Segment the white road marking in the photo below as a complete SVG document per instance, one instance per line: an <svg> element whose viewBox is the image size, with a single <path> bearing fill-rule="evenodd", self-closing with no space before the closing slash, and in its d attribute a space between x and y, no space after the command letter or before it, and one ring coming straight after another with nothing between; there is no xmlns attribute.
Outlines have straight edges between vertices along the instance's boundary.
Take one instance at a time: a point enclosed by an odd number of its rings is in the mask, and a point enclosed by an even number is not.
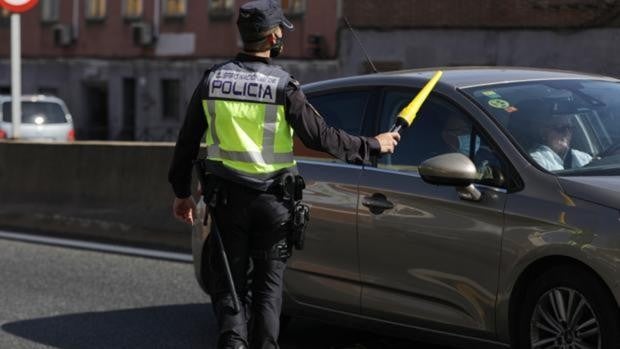
<svg viewBox="0 0 620 349"><path fill-rule="evenodd" d="M106 252L136 256L161 259L180 262L192 262L193 259L191 254L170 252L148 249L122 246L110 244L93 242L89 242L71 239L48 237L30 234L4 231L0 230L0 239L5 239L51 245L56 246L82 249L95 251Z"/></svg>

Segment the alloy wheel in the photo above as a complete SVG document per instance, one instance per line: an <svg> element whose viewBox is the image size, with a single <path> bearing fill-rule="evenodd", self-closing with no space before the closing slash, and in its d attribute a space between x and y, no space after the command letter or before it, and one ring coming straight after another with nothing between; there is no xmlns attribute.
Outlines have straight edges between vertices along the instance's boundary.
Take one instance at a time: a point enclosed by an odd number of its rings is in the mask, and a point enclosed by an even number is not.
<svg viewBox="0 0 620 349"><path fill-rule="evenodd" d="M599 321L590 304L586 298L576 290L565 287L558 287L548 291L540 297L534 309L530 323L530 341L532 349L545 349L549 348L570 349L601 349L602 340Z"/></svg>

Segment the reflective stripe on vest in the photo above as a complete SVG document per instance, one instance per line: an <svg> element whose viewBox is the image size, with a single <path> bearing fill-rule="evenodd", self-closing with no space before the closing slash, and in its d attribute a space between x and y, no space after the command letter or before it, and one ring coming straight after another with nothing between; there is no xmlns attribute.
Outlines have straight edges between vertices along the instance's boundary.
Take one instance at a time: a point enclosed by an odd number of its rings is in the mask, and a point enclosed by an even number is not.
<svg viewBox="0 0 620 349"><path fill-rule="evenodd" d="M262 151L234 151L221 149L217 132L215 100L203 100L203 107L208 118L208 123L213 144L208 145L207 149L207 153L210 158L214 158L228 160L266 165L279 164L288 164L294 162L293 152L279 153L275 153L275 137L278 109L279 105L269 104L265 104L265 108L262 145Z"/></svg>

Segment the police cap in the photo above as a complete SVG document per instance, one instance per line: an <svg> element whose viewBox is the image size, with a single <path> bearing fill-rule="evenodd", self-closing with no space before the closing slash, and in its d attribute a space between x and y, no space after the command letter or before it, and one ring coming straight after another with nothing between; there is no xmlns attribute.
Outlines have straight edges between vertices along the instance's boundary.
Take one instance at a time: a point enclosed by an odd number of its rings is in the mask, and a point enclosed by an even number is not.
<svg viewBox="0 0 620 349"><path fill-rule="evenodd" d="M263 38L261 34L275 27L280 26L289 30L293 30L293 25L284 15L282 9L277 0L254 0L245 4L240 7L237 25L243 40L247 42L258 41Z"/></svg>

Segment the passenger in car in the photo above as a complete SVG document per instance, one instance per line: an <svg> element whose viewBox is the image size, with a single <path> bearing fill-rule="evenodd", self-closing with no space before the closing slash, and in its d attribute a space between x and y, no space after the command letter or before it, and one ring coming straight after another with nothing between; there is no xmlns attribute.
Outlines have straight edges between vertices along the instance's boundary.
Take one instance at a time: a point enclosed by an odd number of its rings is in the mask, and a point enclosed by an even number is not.
<svg viewBox="0 0 620 349"><path fill-rule="evenodd" d="M477 169L480 181L484 183L493 184L503 184L504 178L500 164L495 153L485 142L481 142L478 136L474 141L474 150L470 149L472 145L472 123L460 114L453 113L448 115L446 120L443 123L441 134L441 138L444 144L444 147L441 153L460 153L472 159Z"/></svg>
<svg viewBox="0 0 620 349"><path fill-rule="evenodd" d="M453 114L448 116L447 120L444 122L441 137L445 145L445 150L441 153L450 153L459 152L469 157L469 151L471 132L471 124L469 123L460 115Z"/></svg>

